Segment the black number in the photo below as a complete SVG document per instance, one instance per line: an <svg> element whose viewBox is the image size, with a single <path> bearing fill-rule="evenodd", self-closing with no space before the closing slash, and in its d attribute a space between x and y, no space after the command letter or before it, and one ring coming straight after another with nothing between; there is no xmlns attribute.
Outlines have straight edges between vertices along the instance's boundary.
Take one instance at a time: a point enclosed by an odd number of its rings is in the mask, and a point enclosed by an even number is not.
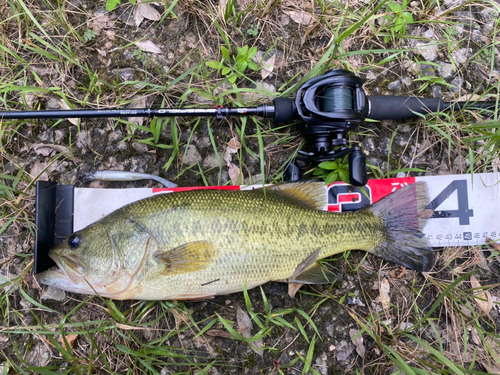
<svg viewBox="0 0 500 375"><path fill-rule="evenodd" d="M432 218L453 218L455 217L459 218L459 225L470 225L470 217L473 217L473 210L468 208L468 203L467 180L454 180L425 208L432 209L434 212ZM457 190L458 210L451 210L441 211L435 210L455 191Z"/></svg>
<svg viewBox="0 0 500 375"><path fill-rule="evenodd" d="M442 240L442 236L443 238L442 234L438 234L437 236L436 234L436 239L438 240Z"/></svg>
<svg viewBox="0 0 500 375"><path fill-rule="evenodd" d="M447 234L445 237L445 239L450 240L452 239L452 235L451 234Z"/></svg>
<svg viewBox="0 0 500 375"><path fill-rule="evenodd" d="M494 231L492 232L491 233L491 237L496 237L496 232Z"/></svg>
<svg viewBox="0 0 500 375"><path fill-rule="evenodd" d="M480 238L480 233L476 232L474 235L474 239L475 237L476 239Z"/></svg>
<svg viewBox="0 0 500 375"><path fill-rule="evenodd" d="M432 235L428 235L427 238L428 241L432 241L433 240L433 236Z"/></svg>
<svg viewBox="0 0 500 375"><path fill-rule="evenodd" d="M455 235L456 240L457 239L461 239L462 237L463 236L459 233Z"/></svg>

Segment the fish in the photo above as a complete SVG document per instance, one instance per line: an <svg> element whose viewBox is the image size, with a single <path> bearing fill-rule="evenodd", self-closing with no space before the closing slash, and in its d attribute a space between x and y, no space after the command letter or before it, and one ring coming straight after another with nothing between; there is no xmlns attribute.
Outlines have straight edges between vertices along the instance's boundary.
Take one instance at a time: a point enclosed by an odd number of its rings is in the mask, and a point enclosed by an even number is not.
<svg viewBox="0 0 500 375"><path fill-rule="evenodd" d="M120 208L87 227L70 235L48 253L57 265L34 276L40 283L77 293L92 294L119 300L201 300L254 288L270 281L309 284L334 282L337 276L317 261L350 250L363 250L386 260L418 271L429 272L433 266L436 255L422 232L425 219L418 216L429 202L425 183L415 183L405 186L372 205L354 212L335 213L326 211L326 186L321 182L298 182L280 184L247 191L200 190L163 194L140 200Z"/></svg>
<svg viewBox="0 0 500 375"><path fill-rule="evenodd" d="M156 181L162 184L168 188L174 188L178 186L178 185L158 176L150 174L135 172L128 171L110 170L104 170L100 171L96 171L87 175L84 175L82 179L84 183L95 180L110 181L135 181L147 179L151 179Z"/></svg>

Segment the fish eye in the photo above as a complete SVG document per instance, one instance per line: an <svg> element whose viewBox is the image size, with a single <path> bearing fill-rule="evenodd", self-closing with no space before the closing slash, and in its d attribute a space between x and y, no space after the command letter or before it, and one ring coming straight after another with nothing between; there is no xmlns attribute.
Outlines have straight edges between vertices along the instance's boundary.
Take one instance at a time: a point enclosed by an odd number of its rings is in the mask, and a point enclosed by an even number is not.
<svg viewBox="0 0 500 375"><path fill-rule="evenodd" d="M77 234L73 234L68 238L67 243L70 249L74 250L80 246L83 240Z"/></svg>

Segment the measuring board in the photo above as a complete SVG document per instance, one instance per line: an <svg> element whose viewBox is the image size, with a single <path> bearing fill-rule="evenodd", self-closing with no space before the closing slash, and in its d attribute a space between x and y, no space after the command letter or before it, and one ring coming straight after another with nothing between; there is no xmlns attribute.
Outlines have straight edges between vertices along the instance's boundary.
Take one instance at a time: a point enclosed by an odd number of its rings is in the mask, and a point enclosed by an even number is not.
<svg viewBox="0 0 500 375"><path fill-rule="evenodd" d="M324 210L335 212L344 212L356 210L369 205L404 186L419 181L425 181L429 189L430 206L434 211L433 217L429 219L423 231L433 247L481 245L485 243L488 237L494 240L500 239L500 174L490 173L486 174L433 176L369 180L362 193L361 188L341 183L335 183L325 188L328 203ZM243 190L255 188L250 186L227 186L221 187L157 188L110 189L74 188L74 204L73 231L81 229L120 207L131 202L158 194L179 192L197 189Z"/></svg>

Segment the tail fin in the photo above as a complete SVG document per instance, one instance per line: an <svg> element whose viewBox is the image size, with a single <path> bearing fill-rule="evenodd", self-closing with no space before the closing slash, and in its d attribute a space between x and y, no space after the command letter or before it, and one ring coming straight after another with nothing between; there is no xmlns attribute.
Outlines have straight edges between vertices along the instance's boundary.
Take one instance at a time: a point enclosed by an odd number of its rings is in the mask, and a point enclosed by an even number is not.
<svg viewBox="0 0 500 375"><path fill-rule="evenodd" d="M421 217L428 213L419 216L419 213L428 205L429 201L427 186L425 182L418 182L404 187L400 189L372 205L370 208L373 214L383 219L386 230L386 239L376 248L371 253L393 263L399 264L411 269L426 272L430 271L435 262L435 253L425 237L421 230L425 224L425 220Z"/></svg>

